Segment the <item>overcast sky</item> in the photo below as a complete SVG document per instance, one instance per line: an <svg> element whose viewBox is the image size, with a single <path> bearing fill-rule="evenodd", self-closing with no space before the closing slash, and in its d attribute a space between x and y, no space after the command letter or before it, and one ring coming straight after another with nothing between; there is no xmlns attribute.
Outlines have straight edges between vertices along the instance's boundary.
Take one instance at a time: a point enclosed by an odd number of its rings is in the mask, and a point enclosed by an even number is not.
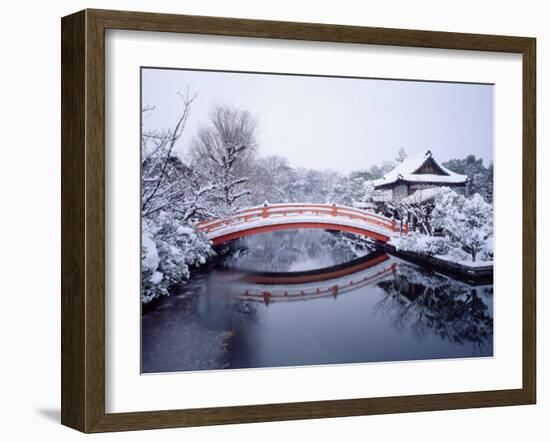
<svg viewBox="0 0 550 442"><path fill-rule="evenodd" d="M157 108L145 121L145 127L168 128L175 124L182 104L177 92L184 92L188 87L199 95L193 105L188 126L176 149L184 153L198 128L207 123L209 111L217 104L233 106L250 112L258 121L257 137L262 155L278 155L287 157L293 167L328 168L344 172L362 169L394 159L401 146L410 155L429 148L440 162L473 154L484 159L486 166L493 157L493 85L484 85L365 79L194 71L178 70L142 69L142 101L144 105L153 105Z"/></svg>

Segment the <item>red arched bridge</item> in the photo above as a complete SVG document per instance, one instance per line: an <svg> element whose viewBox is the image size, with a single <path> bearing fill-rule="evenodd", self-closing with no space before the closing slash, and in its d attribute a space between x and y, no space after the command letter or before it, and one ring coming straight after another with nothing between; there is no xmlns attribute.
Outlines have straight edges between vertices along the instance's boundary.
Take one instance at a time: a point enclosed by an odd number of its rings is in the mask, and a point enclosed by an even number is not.
<svg viewBox="0 0 550 442"><path fill-rule="evenodd" d="M224 219L208 220L198 224L197 229L205 233L208 238L216 245L239 238L256 234L281 230L316 229L347 232L357 234L386 242L392 237L399 234L400 228L396 221L380 215L350 207L331 204L312 204L291 203L287 204L277 204L252 207L238 212ZM403 225L403 233L407 233L407 226Z"/></svg>

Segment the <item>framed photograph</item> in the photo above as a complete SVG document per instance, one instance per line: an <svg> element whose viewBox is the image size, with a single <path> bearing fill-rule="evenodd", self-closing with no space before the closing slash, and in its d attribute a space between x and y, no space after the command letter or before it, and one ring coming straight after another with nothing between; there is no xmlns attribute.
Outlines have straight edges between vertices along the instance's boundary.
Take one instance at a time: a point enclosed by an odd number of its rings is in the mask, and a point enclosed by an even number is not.
<svg viewBox="0 0 550 442"><path fill-rule="evenodd" d="M84 432L96 432L529 404L536 401L535 291L536 271L535 42L534 38L97 10L87 10L62 18L62 423Z"/></svg>

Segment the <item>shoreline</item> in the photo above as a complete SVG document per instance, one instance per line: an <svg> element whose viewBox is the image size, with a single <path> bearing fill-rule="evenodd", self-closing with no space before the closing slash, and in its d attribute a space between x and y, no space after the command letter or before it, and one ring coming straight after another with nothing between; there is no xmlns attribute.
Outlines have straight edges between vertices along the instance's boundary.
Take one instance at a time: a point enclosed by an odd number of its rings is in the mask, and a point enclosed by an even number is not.
<svg viewBox="0 0 550 442"><path fill-rule="evenodd" d="M481 285L493 283L493 273L494 267L492 264L483 266L478 265L474 266L470 266L441 259L434 256L430 256L410 251L399 250L393 245L387 243L383 243L379 245L388 253L399 258L401 258L413 263L465 281L472 285Z"/></svg>

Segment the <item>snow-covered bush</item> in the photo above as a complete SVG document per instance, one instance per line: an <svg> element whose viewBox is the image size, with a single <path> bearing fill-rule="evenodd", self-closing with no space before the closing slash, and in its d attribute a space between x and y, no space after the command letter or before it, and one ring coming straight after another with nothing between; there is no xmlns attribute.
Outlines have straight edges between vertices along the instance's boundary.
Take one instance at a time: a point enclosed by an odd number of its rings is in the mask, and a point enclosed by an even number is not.
<svg viewBox="0 0 550 442"><path fill-rule="evenodd" d="M434 228L443 230L444 234L470 254L471 260L475 262L479 252L485 249L493 248L486 243L492 242L493 232L493 208L477 193L469 199L446 187L435 199L435 205L432 215L432 224ZM487 252L481 258L488 256Z"/></svg>
<svg viewBox="0 0 550 442"><path fill-rule="evenodd" d="M204 235L196 232L193 228L177 219L169 212L161 212L155 220L144 220L142 230L142 248L141 252L142 274L142 302L146 303L159 296L168 294L168 290L171 286L188 278L190 267L205 263L207 258L213 254L210 243Z"/></svg>
<svg viewBox="0 0 550 442"><path fill-rule="evenodd" d="M417 252L431 256L440 255L445 255L451 250L452 246L451 242L447 238L441 237L435 237L426 235L416 232L411 232L391 242L399 250Z"/></svg>

